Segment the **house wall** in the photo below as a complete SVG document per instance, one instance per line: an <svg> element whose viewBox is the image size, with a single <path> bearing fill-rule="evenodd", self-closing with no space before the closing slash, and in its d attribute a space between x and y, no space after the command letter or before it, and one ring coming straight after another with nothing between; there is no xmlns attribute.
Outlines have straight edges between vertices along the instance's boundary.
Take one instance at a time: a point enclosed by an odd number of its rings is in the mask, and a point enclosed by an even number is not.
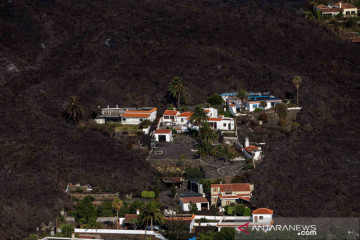
<svg viewBox="0 0 360 240"><path fill-rule="evenodd" d="M255 222L257 216L257 223L267 223L272 221L272 214L253 214L253 222ZM264 219L260 219L261 215L263 218Z"/></svg>
<svg viewBox="0 0 360 240"><path fill-rule="evenodd" d="M172 142L172 132L168 133L170 134L155 134L155 139L158 143L159 141L159 136L165 135L166 137L166 142Z"/></svg>
<svg viewBox="0 0 360 240"><path fill-rule="evenodd" d="M236 199L222 199L220 200L221 202L221 207L225 207L226 205L230 205L232 203L236 203Z"/></svg>
<svg viewBox="0 0 360 240"><path fill-rule="evenodd" d="M208 117L218 117L218 110L214 108L204 108L204 110L207 110L211 111L207 113Z"/></svg>
<svg viewBox="0 0 360 240"><path fill-rule="evenodd" d="M94 119L97 124L105 124L105 119L103 118L96 118Z"/></svg>
<svg viewBox="0 0 360 240"><path fill-rule="evenodd" d="M183 211L190 211L190 203L183 203L180 199L180 207L181 207ZM197 209L200 210L201 210L201 203L196 203Z"/></svg>
<svg viewBox="0 0 360 240"><path fill-rule="evenodd" d="M176 125L185 126L187 126L189 122L190 121L186 119L189 117L176 117L175 120Z"/></svg>

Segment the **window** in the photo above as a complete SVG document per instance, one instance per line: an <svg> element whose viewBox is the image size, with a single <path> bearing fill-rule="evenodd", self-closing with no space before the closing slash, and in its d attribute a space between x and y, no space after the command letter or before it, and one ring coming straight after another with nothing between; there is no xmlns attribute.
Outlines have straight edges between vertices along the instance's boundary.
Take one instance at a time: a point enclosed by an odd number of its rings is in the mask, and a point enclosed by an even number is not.
<svg viewBox="0 0 360 240"><path fill-rule="evenodd" d="M138 120L141 122L144 120L142 119Z"/></svg>
<svg viewBox="0 0 360 240"><path fill-rule="evenodd" d="M214 193L215 192L218 192L218 189L217 188L213 188Z"/></svg>
<svg viewBox="0 0 360 240"><path fill-rule="evenodd" d="M230 205L231 203L231 201L226 201L226 205Z"/></svg>
<svg viewBox="0 0 360 240"><path fill-rule="evenodd" d="M259 219L262 220L263 220L263 216L259 216Z"/></svg>
<svg viewBox="0 0 360 240"><path fill-rule="evenodd" d="M355 11L351 11L351 14L355 14Z"/></svg>
<svg viewBox="0 0 360 240"><path fill-rule="evenodd" d="M185 119L181 118L181 122L184 122L184 120Z"/></svg>
<svg viewBox="0 0 360 240"><path fill-rule="evenodd" d="M168 116L164 116L164 119L170 119L170 117Z"/></svg>
<svg viewBox="0 0 360 240"><path fill-rule="evenodd" d="M346 11L346 14L349 15L351 13L348 11Z"/></svg>
<svg viewBox="0 0 360 240"><path fill-rule="evenodd" d="M253 104L253 108L257 108L259 106L257 104Z"/></svg>
<svg viewBox="0 0 360 240"><path fill-rule="evenodd" d="M126 118L121 119L124 121L126 121Z"/></svg>
<svg viewBox="0 0 360 240"><path fill-rule="evenodd" d="M224 123L223 126L226 127L226 123Z"/></svg>

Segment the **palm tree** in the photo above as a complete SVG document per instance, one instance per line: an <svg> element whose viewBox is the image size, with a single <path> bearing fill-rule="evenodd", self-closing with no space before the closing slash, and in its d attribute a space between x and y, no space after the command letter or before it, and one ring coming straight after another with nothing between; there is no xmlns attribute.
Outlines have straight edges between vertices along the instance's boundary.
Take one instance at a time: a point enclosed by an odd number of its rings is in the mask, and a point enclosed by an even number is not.
<svg viewBox="0 0 360 240"><path fill-rule="evenodd" d="M201 106L196 106L193 112L193 113L190 118L192 120L197 124L199 124L199 134L201 130L200 129L202 122L204 122L208 120L209 118L207 114L202 108Z"/></svg>
<svg viewBox="0 0 360 240"><path fill-rule="evenodd" d="M142 224L146 224L145 228L146 230L146 227L149 223L150 222L151 231L153 231L153 224L156 223L163 223L164 221L164 220L157 203L155 201L151 201L151 202L146 203L144 207L142 212L139 217Z"/></svg>
<svg viewBox="0 0 360 240"><path fill-rule="evenodd" d="M71 96L70 98L70 102L67 103L65 109L63 113L64 118L69 122L70 121L72 121L73 124L76 124L81 118L83 114L83 107L77 104L79 98L76 96Z"/></svg>
<svg viewBox="0 0 360 240"><path fill-rule="evenodd" d="M217 133L212 129L211 128L208 122L205 122L203 126L202 128L201 126L201 134L199 136L199 140L202 142L210 142L210 143L216 140L218 137Z"/></svg>
<svg viewBox="0 0 360 240"><path fill-rule="evenodd" d="M176 98L177 102L177 107L180 108L180 100L182 96L184 96L187 91L187 87L185 86L184 85L180 77L176 76L175 77L171 79L170 84L168 90L171 96L175 98Z"/></svg>
<svg viewBox="0 0 360 240"><path fill-rule="evenodd" d="M241 101L241 105L243 109L245 109L244 102L244 100L248 98L249 96L248 92L246 90L242 89L241 88L238 92L237 96Z"/></svg>
<svg viewBox="0 0 360 240"><path fill-rule="evenodd" d="M112 203L112 207L116 209L117 213L117 229L118 227L119 220L118 213L120 209L121 209L124 204L123 201L118 198L115 198Z"/></svg>
<svg viewBox="0 0 360 240"><path fill-rule="evenodd" d="M298 90L300 86L302 83L302 78L299 76L295 76L292 80L293 85L296 87L297 91L297 106L299 106L299 97Z"/></svg>

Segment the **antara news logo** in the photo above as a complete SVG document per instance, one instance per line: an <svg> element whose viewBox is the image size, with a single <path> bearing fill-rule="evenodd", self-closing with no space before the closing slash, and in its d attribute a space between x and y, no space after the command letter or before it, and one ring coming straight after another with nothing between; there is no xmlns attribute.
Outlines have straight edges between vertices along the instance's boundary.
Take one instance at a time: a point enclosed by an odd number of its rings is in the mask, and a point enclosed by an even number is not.
<svg viewBox="0 0 360 240"><path fill-rule="evenodd" d="M245 233L246 234L250 234L250 232L246 230L257 231L280 231L278 232L285 231L295 231L297 232L299 236L317 236L316 225L305 225L301 224L289 225L272 225L268 226L260 225L249 226L249 222L247 223L242 225L237 228L240 231Z"/></svg>

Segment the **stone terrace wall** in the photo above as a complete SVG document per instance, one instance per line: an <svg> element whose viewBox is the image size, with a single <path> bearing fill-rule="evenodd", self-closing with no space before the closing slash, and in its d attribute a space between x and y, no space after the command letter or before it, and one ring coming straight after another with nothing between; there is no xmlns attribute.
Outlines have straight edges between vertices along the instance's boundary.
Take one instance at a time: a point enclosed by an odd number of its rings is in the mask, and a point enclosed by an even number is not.
<svg viewBox="0 0 360 240"><path fill-rule="evenodd" d="M99 194L91 193L71 193L70 196L78 198L81 200L87 196L93 197L94 199L99 201L106 200L112 200L116 198L119 198L119 193L103 193Z"/></svg>

